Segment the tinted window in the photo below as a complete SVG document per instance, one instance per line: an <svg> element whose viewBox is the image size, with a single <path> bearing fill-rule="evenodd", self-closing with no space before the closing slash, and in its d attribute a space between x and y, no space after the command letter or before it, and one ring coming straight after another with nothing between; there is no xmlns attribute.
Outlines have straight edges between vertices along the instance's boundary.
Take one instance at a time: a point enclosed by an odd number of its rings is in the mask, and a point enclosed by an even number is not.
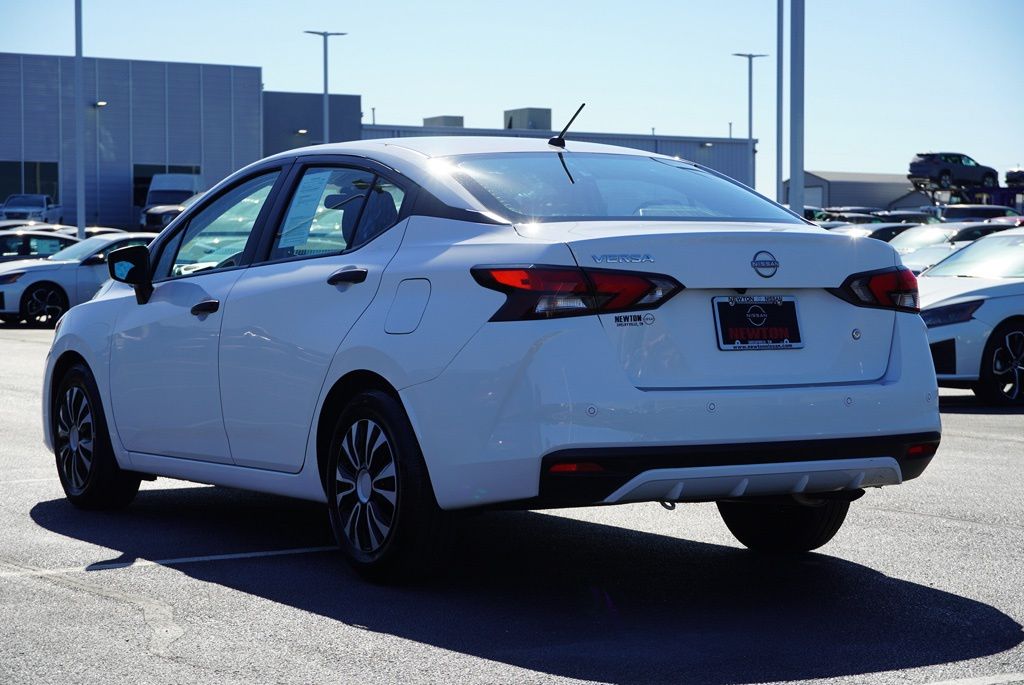
<svg viewBox="0 0 1024 685"><path fill-rule="evenodd" d="M31 237L29 240L29 251L31 255L48 256L55 254L73 242L71 241L57 237Z"/></svg>
<svg viewBox="0 0 1024 685"><path fill-rule="evenodd" d="M438 160L437 172L451 174L493 212L515 221L603 220L608 219L624 220L741 221L801 223L795 216L741 186L685 163L667 159L617 154L544 152L467 155Z"/></svg>
<svg viewBox="0 0 1024 685"><path fill-rule="evenodd" d="M230 268L238 264L238 260L245 248L257 219L280 172L275 171L243 182L219 197L191 218L180 239L174 241L179 247L170 266L170 272L154 272L154 277L181 276L218 269Z"/></svg>
<svg viewBox="0 0 1024 685"><path fill-rule="evenodd" d="M19 236L9 235L11 236L0 236L0 256L7 257L16 256L20 254L23 239Z"/></svg>

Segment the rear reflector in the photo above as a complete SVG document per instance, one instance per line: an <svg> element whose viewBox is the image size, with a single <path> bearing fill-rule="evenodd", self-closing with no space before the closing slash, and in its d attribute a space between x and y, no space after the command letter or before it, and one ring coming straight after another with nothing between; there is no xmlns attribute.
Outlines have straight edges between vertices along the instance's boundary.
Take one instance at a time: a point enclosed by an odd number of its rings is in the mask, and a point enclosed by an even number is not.
<svg viewBox="0 0 1024 685"><path fill-rule="evenodd" d="M521 266L479 266L471 269L472 275L481 286L507 294L506 301L492 317L490 321L505 321L537 319L653 309L659 306L684 288L670 276L637 272L538 265Z"/></svg>
<svg viewBox="0 0 1024 685"><path fill-rule="evenodd" d="M603 472L604 468L599 464L592 462L565 462L552 465L549 469L549 473L556 474L581 473L594 473Z"/></svg>
<svg viewBox="0 0 1024 685"><path fill-rule="evenodd" d="M938 447L938 443L923 443L921 444L912 445L907 449L906 456L909 457L929 457L934 456Z"/></svg>
<svg viewBox="0 0 1024 685"><path fill-rule="evenodd" d="M849 276L840 288L830 289L832 293L852 304L865 307L880 308L912 313L920 312L917 280L913 273L904 265L880 270L856 274Z"/></svg>

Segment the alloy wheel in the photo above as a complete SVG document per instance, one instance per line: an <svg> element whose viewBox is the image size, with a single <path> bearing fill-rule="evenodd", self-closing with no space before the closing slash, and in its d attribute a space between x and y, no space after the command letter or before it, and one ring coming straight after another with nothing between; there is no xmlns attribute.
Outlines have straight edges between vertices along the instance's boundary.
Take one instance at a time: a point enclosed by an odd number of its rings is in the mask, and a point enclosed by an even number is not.
<svg viewBox="0 0 1024 685"><path fill-rule="evenodd" d="M93 415L87 395L80 386L71 386L66 391L60 403L57 413L57 452L58 466L66 483L72 491L79 492L84 489L93 468L95 435Z"/></svg>
<svg viewBox="0 0 1024 685"><path fill-rule="evenodd" d="M1014 402L1024 400L1024 353L1024 331L1018 330L1012 330L1005 335L1003 340L994 351L992 361L992 372L996 387L1006 399Z"/></svg>
<svg viewBox="0 0 1024 685"><path fill-rule="evenodd" d="M44 286L36 288L30 292L25 304L25 313L28 320L40 324L53 323L64 314L64 304L62 296L56 289Z"/></svg>
<svg viewBox="0 0 1024 685"><path fill-rule="evenodd" d="M395 521L398 495L395 457L391 443L381 426L369 419L360 419L349 427L342 441L336 474L336 490L335 505L344 534L352 546L364 553L372 554L381 549L387 540Z"/></svg>

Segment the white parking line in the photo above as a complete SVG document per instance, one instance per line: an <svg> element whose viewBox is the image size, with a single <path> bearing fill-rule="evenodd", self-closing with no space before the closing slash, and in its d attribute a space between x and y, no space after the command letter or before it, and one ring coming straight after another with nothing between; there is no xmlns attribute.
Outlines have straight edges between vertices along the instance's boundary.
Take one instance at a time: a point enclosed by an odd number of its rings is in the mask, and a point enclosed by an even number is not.
<svg viewBox="0 0 1024 685"><path fill-rule="evenodd" d="M115 563L98 563L80 567L70 567L59 569L23 569L7 571L0 571L0 578L13 577L30 577L84 573L99 571L157 566L170 566L199 563L258 558L318 553L337 550L334 546L312 547L250 552L172 558L155 560L137 559L129 562Z"/></svg>
<svg viewBox="0 0 1024 685"><path fill-rule="evenodd" d="M0 486L5 485L39 482L59 482L59 479L54 477L48 478L32 478L28 479L6 480L0 480Z"/></svg>
<svg viewBox="0 0 1024 685"><path fill-rule="evenodd" d="M1013 674L1008 674L989 676L975 677L930 683L929 685L1004 685L1012 683L1024 683L1024 673L1017 673Z"/></svg>

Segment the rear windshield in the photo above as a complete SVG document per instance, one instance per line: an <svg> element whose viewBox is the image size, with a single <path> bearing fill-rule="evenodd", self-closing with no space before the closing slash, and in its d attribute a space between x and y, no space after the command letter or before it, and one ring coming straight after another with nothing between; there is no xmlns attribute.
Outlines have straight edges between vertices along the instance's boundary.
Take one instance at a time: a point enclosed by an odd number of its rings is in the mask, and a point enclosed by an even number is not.
<svg viewBox="0 0 1024 685"><path fill-rule="evenodd" d="M491 211L516 222L615 220L736 221L802 223L795 215L735 183L680 161L642 156L596 153L543 152L468 155L446 158L443 170L448 171Z"/></svg>
<svg viewBox="0 0 1024 685"><path fill-rule="evenodd" d="M927 276L946 276L992 278L1024 278L1024 235L1017 234L1004 236L994 235L975 242L948 257L927 272Z"/></svg>
<svg viewBox="0 0 1024 685"><path fill-rule="evenodd" d="M920 248L925 246L941 244L947 241L951 236L955 234L955 229L947 229L927 227L923 227L913 228L903 232L891 240L889 244L898 249L903 248Z"/></svg>

